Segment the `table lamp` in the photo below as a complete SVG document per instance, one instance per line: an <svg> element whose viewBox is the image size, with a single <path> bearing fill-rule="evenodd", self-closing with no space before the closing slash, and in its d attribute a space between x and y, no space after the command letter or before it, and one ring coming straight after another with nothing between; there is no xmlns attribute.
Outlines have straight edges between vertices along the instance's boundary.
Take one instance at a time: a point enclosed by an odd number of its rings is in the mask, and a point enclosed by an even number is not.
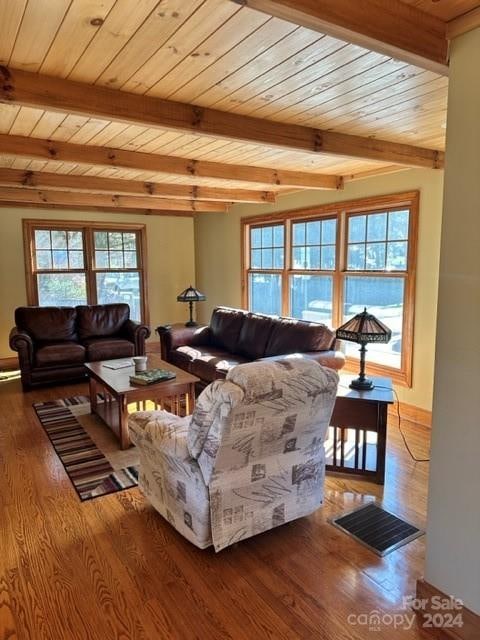
<svg viewBox="0 0 480 640"><path fill-rule="evenodd" d="M190 327L198 326L197 324L193 319L193 302L206 301L206 296L200 292L194 287L191 284L189 287L180 293L177 297L177 301L182 302L189 302L189 312L190 316L189 321L185 323L185 326Z"/></svg>
<svg viewBox="0 0 480 640"><path fill-rule="evenodd" d="M363 312L356 315L339 328L337 329L336 334L337 339L355 342L360 344L360 369L359 376L349 384L350 388L358 390L371 390L374 386L373 382L365 376L365 365L366 343L388 343L391 338L391 330L387 327L373 315L368 313L365 307Z"/></svg>

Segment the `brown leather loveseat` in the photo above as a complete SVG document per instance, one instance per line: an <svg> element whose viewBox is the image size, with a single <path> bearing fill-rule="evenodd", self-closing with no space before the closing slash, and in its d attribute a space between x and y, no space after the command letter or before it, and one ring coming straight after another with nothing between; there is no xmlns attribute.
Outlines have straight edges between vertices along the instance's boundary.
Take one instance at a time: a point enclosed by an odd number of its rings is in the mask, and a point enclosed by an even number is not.
<svg viewBox="0 0 480 640"><path fill-rule="evenodd" d="M213 312L209 326L187 327L183 325L161 326L156 329L160 337L161 353L163 359L197 376L207 383L219 378L225 378L228 370L234 366L255 360L296 353L312 358L324 365L334 369L341 369L346 361L342 352L335 350L335 334L325 325L301 320L257 314L243 310L224 307L217 307Z"/></svg>
<svg viewBox="0 0 480 640"><path fill-rule="evenodd" d="M103 305L68 307L18 307L15 312L15 325L10 334L10 347L18 353L23 388L27 389L41 384L53 382L62 382L83 377L86 373L83 363L87 362L143 355L145 351L145 341L150 335L150 329L146 326L129 319L130 311L128 304L119 303Z"/></svg>

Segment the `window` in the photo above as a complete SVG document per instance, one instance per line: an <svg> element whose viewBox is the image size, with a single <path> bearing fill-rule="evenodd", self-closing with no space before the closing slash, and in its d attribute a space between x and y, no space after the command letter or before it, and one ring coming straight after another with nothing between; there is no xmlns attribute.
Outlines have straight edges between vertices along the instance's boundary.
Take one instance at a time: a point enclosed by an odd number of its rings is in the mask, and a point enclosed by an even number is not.
<svg viewBox="0 0 480 640"><path fill-rule="evenodd" d="M365 307L392 330L392 340L387 344L368 345L367 365L372 374L389 374L396 381L411 385L411 365L412 361L416 233L418 210L418 193L414 192L320 207L315 210L288 212L263 221L261 217L243 219L245 248L244 290L246 295L245 302L251 310L262 313L287 315L297 318L324 323L333 328L339 326ZM353 343L344 343L348 362L354 366L359 346Z"/></svg>
<svg viewBox="0 0 480 640"><path fill-rule="evenodd" d="M147 315L145 289L144 225L119 225L110 227L94 223L86 225L80 223L24 220L24 231L28 302L39 306L74 306L84 304L101 304L117 302L129 303L132 319L146 321Z"/></svg>

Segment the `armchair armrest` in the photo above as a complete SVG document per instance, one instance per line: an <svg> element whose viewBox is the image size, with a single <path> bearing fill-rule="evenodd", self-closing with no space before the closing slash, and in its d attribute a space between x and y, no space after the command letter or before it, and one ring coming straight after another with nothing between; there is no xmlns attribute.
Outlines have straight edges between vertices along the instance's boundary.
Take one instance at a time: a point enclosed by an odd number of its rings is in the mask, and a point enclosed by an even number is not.
<svg viewBox="0 0 480 640"><path fill-rule="evenodd" d="M19 353L20 367L25 366L30 367L33 361L33 355L34 351L32 337L26 332L21 330L16 327L13 327L9 336L9 344L11 349Z"/></svg>
<svg viewBox="0 0 480 640"><path fill-rule="evenodd" d="M130 341L134 343L135 347L135 355L145 355L145 341L151 336L151 332L149 327L133 320L128 320L123 327L125 334Z"/></svg>
<svg viewBox="0 0 480 640"><path fill-rule="evenodd" d="M209 344L210 340L210 328L204 325L192 327L188 327L183 324L177 324L173 325L166 325L157 327L156 331L160 337L161 355L162 359L167 360L169 352L181 346L196 346Z"/></svg>
<svg viewBox="0 0 480 640"><path fill-rule="evenodd" d="M138 446L140 450L154 457L159 454L179 460L191 459L187 446L187 434L190 421L190 417L180 417L166 411L158 410L154 411L137 412L130 415L128 423L130 436L133 442Z"/></svg>

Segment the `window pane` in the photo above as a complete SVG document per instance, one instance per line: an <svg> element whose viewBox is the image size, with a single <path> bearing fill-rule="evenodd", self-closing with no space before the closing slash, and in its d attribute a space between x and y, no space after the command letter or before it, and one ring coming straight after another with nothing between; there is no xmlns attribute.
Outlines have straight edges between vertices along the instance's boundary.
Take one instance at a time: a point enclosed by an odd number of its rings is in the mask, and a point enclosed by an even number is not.
<svg viewBox="0 0 480 640"><path fill-rule="evenodd" d="M295 223L292 225L293 229L293 245L305 245L305 223Z"/></svg>
<svg viewBox="0 0 480 640"><path fill-rule="evenodd" d="M262 265L261 264L261 250L259 249L253 249L251 252L251 268L256 268L260 269Z"/></svg>
<svg viewBox="0 0 480 640"><path fill-rule="evenodd" d="M69 267L72 269L83 269L84 265L83 257L83 253L82 251L78 251L74 250L76 251L69 251Z"/></svg>
<svg viewBox="0 0 480 640"><path fill-rule="evenodd" d="M68 254L66 250L52 250L53 264L53 269L68 269Z"/></svg>
<svg viewBox="0 0 480 640"><path fill-rule="evenodd" d="M404 279L396 277L347 276L344 283L344 314L343 323L365 308L392 330L392 340L387 344L367 344L367 369L369 361L398 368L401 366L401 355L404 291ZM345 341L346 354L357 357L359 345Z"/></svg>
<svg viewBox="0 0 480 640"><path fill-rule="evenodd" d="M409 210L403 211L393 212L389 213L388 232L388 236L389 240L406 240L408 237L409 215Z"/></svg>
<svg viewBox="0 0 480 640"><path fill-rule="evenodd" d="M274 246L277 247L283 247L284 245L284 226L282 225L278 225L274 227L273 236Z"/></svg>
<svg viewBox="0 0 480 640"><path fill-rule="evenodd" d="M51 252L46 250L41 250L36 252L36 268L40 270L47 269L52 269L52 263Z"/></svg>
<svg viewBox="0 0 480 640"><path fill-rule="evenodd" d="M83 233L80 231L69 231L67 235L68 235L68 245L69 249L74 249L83 250Z"/></svg>
<svg viewBox="0 0 480 640"><path fill-rule="evenodd" d="M105 304L119 302L124 302L130 305L130 317L134 320L140 321L141 317L140 290L140 278L138 272L129 272L125 273L114 272L96 273L97 293L98 304Z"/></svg>
<svg viewBox="0 0 480 640"><path fill-rule="evenodd" d="M37 249L50 249L51 245L50 244L50 232L47 230L35 230L35 245Z"/></svg>
<svg viewBox="0 0 480 640"><path fill-rule="evenodd" d="M109 249L112 250L121 250L123 246L123 242L122 233L118 232L109 232L108 235L108 239Z"/></svg>
<svg viewBox="0 0 480 640"><path fill-rule="evenodd" d="M109 256L108 251L95 251L95 265L97 269L107 268L109 267L108 254Z"/></svg>
<svg viewBox="0 0 480 640"><path fill-rule="evenodd" d="M321 270L331 270L335 269L335 246L323 246L321 253Z"/></svg>
<svg viewBox="0 0 480 640"><path fill-rule="evenodd" d="M273 267L276 269L283 269L284 263L284 249L275 248L273 251L274 262Z"/></svg>
<svg viewBox="0 0 480 640"><path fill-rule="evenodd" d="M39 304L41 306L75 306L87 303L85 274L69 273L51 273L49 274L37 274L37 281Z"/></svg>
<svg viewBox="0 0 480 640"><path fill-rule="evenodd" d="M110 268L124 268L123 255L124 254L120 251L111 251L109 252L110 260Z"/></svg>
<svg viewBox="0 0 480 640"><path fill-rule="evenodd" d="M293 250L292 260L294 269L302 269L306 268L305 251L305 247L294 247Z"/></svg>
<svg viewBox="0 0 480 640"><path fill-rule="evenodd" d="M136 250L136 234L134 233L124 233L123 236L123 241L124 249L127 250Z"/></svg>
<svg viewBox="0 0 480 640"><path fill-rule="evenodd" d="M386 240L387 218L387 213L382 213L380 214L372 214L368 215L367 220L367 240L371 241L374 240Z"/></svg>
<svg viewBox="0 0 480 640"><path fill-rule="evenodd" d="M57 249L67 249L67 236L65 231L56 230L52 230L51 233L52 248Z"/></svg>
<svg viewBox="0 0 480 640"><path fill-rule="evenodd" d="M124 256L125 269L126 268L136 268L137 266L137 255L135 251L125 251Z"/></svg>
<svg viewBox="0 0 480 640"><path fill-rule="evenodd" d="M269 247L273 246L273 231L272 227L263 227L262 230L262 246L265 247Z"/></svg>
<svg viewBox="0 0 480 640"><path fill-rule="evenodd" d="M352 216L348 218L348 242L364 242L366 238L366 218L365 214L360 216Z"/></svg>
<svg viewBox="0 0 480 640"><path fill-rule="evenodd" d="M320 245L320 221L314 221L306 224L306 245Z"/></svg>
<svg viewBox="0 0 480 640"><path fill-rule="evenodd" d="M107 232L101 231L95 231L94 234L94 238L95 248L100 249L107 249L108 245Z"/></svg>
<svg viewBox="0 0 480 640"><path fill-rule="evenodd" d="M295 274L290 277L290 301L291 315L296 318L324 323L331 327L332 325L332 312L333 280L333 276L305 275L299 275Z"/></svg>
<svg viewBox="0 0 480 640"><path fill-rule="evenodd" d="M385 255L386 247L385 243L370 243L366 245L366 270L385 270Z"/></svg>
<svg viewBox="0 0 480 640"><path fill-rule="evenodd" d="M280 274L249 273L249 309L255 312L276 315L280 315L281 311L281 278Z"/></svg>
<svg viewBox="0 0 480 640"><path fill-rule="evenodd" d="M405 241L403 242L389 242L387 250L387 270L407 270L407 242Z"/></svg>
<svg viewBox="0 0 480 640"><path fill-rule="evenodd" d="M322 244L336 244L336 220L330 219L332 220L326 220L322 221Z"/></svg>
<svg viewBox="0 0 480 640"><path fill-rule="evenodd" d="M348 246L347 268L350 270L365 270L365 245L361 244L354 244Z"/></svg>
<svg viewBox="0 0 480 640"><path fill-rule="evenodd" d="M311 269L320 269L320 247L316 246L311 247L306 247L306 268Z"/></svg>
<svg viewBox="0 0 480 640"><path fill-rule="evenodd" d="M262 268L265 269L269 269L273 268L273 254L272 249L262 249Z"/></svg>
<svg viewBox="0 0 480 640"><path fill-rule="evenodd" d="M252 228L251 231L251 247L253 248L257 248L261 247L261 229L259 228Z"/></svg>

